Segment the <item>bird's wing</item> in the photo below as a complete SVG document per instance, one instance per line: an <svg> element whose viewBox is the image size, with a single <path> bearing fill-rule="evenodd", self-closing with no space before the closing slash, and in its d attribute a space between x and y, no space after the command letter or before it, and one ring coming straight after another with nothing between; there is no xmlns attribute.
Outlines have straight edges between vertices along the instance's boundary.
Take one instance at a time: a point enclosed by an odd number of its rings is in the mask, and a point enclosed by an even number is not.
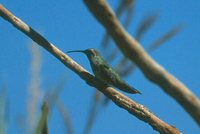
<svg viewBox="0 0 200 134"><path fill-rule="evenodd" d="M110 67L106 65L101 65L100 64L99 69L100 76L102 80L107 82L108 84L112 84L118 82L116 81L121 80L121 78L117 72L113 69Z"/></svg>
<svg viewBox="0 0 200 134"><path fill-rule="evenodd" d="M121 90L125 92L134 94L137 93L141 94L140 91L139 91L136 89L130 86L122 79L121 78L117 72L110 67L105 65L100 65L99 68L99 73L98 71L100 79L108 84L112 85L112 86L116 87Z"/></svg>

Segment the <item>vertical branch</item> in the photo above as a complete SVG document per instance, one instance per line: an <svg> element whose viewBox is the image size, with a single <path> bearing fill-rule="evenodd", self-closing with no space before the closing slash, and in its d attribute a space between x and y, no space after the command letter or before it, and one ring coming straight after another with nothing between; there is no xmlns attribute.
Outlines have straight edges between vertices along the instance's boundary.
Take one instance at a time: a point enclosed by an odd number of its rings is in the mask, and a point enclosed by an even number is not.
<svg viewBox="0 0 200 134"><path fill-rule="evenodd" d="M40 82L41 76L40 76L41 58L41 54L39 50L39 47L33 44L30 49L31 50L31 54L32 58L30 69L30 82L28 90L28 94L27 109L27 122L30 122L26 124L30 125L28 127L28 133L32 133L36 125L37 117L38 119L37 106L39 105L39 101L41 98L41 91Z"/></svg>

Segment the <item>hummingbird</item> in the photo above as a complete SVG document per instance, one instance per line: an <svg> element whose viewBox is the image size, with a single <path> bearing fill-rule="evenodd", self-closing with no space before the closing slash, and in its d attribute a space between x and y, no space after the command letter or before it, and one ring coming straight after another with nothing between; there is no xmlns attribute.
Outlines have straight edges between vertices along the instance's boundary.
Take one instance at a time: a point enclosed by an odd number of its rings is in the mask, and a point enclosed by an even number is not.
<svg viewBox="0 0 200 134"><path fill-rule="evenodd" d="M96 78L105 83L106 84L113 86L123 91L131 94L135 94L137 93L141 94L141 92L136 89L135 88L131 86L123 80L115 70L110 66L109 65L101 56L97 50L93 49L88 49L84 50L79 50L69 51L66 53L79 52L86 54L87 58L88 58L93 72Z"/></svg>

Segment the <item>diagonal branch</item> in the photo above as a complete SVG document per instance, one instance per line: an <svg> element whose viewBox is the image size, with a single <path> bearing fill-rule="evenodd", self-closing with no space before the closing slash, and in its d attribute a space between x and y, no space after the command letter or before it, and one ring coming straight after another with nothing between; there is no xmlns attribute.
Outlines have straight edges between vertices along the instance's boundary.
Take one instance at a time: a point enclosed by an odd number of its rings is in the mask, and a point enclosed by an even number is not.
<svg viewBox="0 0 200 134"><path fill-rule="evenodd" d="M163 134L180 134L180 132L174 127L166 123L157 117L146 108L142 105L135 102L129 98L117 91L113 88L106 85L97 79L86 70L77 63L70 58L69 56L64 53L51 43L49 42L42 36L14 15L0 4L0 16L9 22L16 28L18 29L29 37L53 55L59 60L67 67L73 71L78 75L90 85L96 88L109 98L117 105L122 108L126 110L131 114L135 116L139 119L147 123L152 126L152 128L159 132Z"/></svg>
<svg viewBox="0 0 200 134"><path fill-rule="evenodd" d="M158 85L168 94L176 100L190 115L196 122L199 126L200 124L200 100L182 83L171 74L169 73L149 56L137 41L128 34L119 22L113 11L110 7L106 2L105 0L84 0L85 4L89 7L88 8L91 12L101 24L105 27L107 31L112 37L116 44L126 57L127 57L138 65L138 66L147 78Z"/></svg>

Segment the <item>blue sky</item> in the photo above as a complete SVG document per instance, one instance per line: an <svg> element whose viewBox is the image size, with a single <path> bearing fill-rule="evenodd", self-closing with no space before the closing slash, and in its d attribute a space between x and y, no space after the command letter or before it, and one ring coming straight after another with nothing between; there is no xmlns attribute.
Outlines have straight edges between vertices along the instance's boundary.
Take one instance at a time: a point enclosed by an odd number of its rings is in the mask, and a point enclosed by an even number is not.
<svg viewBox="0 0 200 134"><path fill-rule="evenodd" d="M200 30L199 26L200 18L199 12L200 6L200 0L189 1L173 0L167 1L153 0L149 1L145 0L137 0L135 13L133 21L128 30L133 36L138 25L145 16L151 13L159 12L160 16L157 21L145 35L141 42L145 48L153 41L178 24L184 24L184 29L172 39L151 54L152 57L167 70L184 83L200 98L200 94L199 90L200 84L200 71L198 71L200 67L199 54L200 46ZM1 3L18 17L47 38L51 42L64 52L69 50L93 48L99 48L101 40L105 31L103 27L99 24L87 9L83 1L77 0L61 0L57 1L49 0L33 0L23 1L1 0ZM0 18L0 46L1 50L0 57L1 64L0 69L0 85L6 85L7 91L7 96L9 103L9 112L8 133L21 134L22 130L19 124L19 118L25 118L28 93L28 89L30 82L30 67L31 59L30 50L32 42L29 38L16 29L7 22ZM45 91L56 85L61 77L66 76L66 81L64 89L60 95L60 99L64 104L68 110L71 116L75 133L82 133L87 119L87 115L92 101L92 95L95 89L90 87L75 74L67 68L45 50L41 48L42 59L41 76L41 88ZM146 106L161 119L174 126L184 133L198 133L200 129L192 119L172 98L167 95L157 86L147 80L139 70L137 70L125 80L139 89L143 94L142 96L136 95L127 95L135 101ZM146 133L150 134L156 133L150 126L134 117L124 110L118 107L115 104L111 103L101 111L98 116L91 133L93 134L108 133L122 133L126 134L135 133ZM64 125L58 110L54 107L49 119L49 123L50 133L65 133ZM91 71L87 58L81 54L70 54L71 57L88 70ZM116 8L118 1L110 0L112 7Z"/></svg>

